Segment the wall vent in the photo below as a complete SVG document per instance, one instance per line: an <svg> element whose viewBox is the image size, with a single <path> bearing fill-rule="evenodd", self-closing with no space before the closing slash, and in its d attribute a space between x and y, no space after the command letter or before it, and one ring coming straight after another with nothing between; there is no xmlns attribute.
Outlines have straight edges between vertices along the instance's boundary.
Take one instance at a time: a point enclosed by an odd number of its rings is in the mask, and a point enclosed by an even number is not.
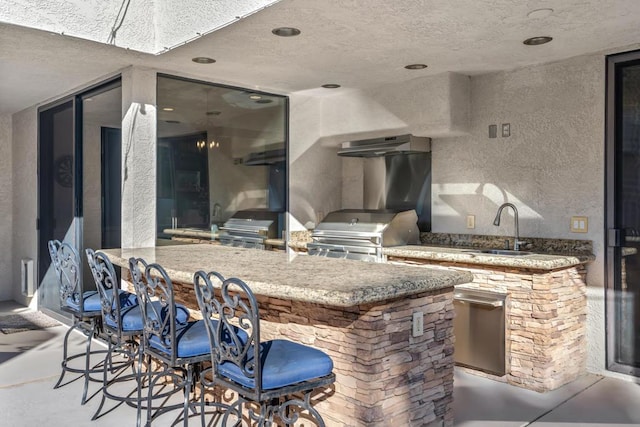
<svg viewBox="0 0 640 427"><path fill-rule="evenodd" d="M32 259L28 258L21 259L21 288L23 296L32 297L35 291L34 286L34 263Z"/></svg>

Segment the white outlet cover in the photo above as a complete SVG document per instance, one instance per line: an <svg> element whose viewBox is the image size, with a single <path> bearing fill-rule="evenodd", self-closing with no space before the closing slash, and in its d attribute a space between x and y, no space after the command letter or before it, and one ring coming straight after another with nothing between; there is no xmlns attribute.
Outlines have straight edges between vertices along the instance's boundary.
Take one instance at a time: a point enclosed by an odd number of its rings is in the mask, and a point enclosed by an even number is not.
<svg viewBox="0 0 640 427"><path fill-rule="evenodd" d="M412 336L414 337L418 337L423 335L424 333L424 316L423 312L419 311L417 311L413 313L412 320Z"/></svg>
<svg viewBox="0 0 640 427"><path fill-rule="evenodd" d="M467 215L466 220L466 227L469 229L474 229L475 227L475 216L473 215Z"/></svg>

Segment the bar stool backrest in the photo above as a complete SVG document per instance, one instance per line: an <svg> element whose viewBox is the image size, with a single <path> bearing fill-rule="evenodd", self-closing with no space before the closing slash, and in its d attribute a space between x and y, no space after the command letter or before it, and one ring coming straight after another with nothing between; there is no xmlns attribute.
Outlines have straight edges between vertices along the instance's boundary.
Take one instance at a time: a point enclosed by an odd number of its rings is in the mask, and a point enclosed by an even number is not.
<svg viewBox="0 0 640 427"><path fill-rule="evenodd" d="M155 347L158 351L153 352L174 365L177 359L176 330L178 323L172 282L163 267L158 264L148 264L141 258L129 258L130 269L143 319L143 345L146 351L151 351Z"/></svg>
<svg viewBox="0 0 640 427"><path fill-rule="evenodd" d="M252 291L241 279L235 278L224 279L219 273L213 272L207 274L199 270L194 277L195 288L200 310L207 325L212 345L212 363L216 372L218 366L225 364L232 364L253 384L252 388L240 387L236 381L228 381L223 377L218 379L228 387L236 390L240 388L242 392L256 400L260 400L262 392L262 364L260 358L260 329L258 303ZM214 282L220 287L220 299L215 298Z"/></svg>
<svg viewBox="0 0 640 427"><path fill-rule="evenodd" d="M83 292L81 284L80 260L80 256L78 252L71 244L57 240L50 240L48 243L49 252L55 269L57 278L60 286L59 291L60 302L61 308L71 311L77 312L79 317L83 317ZM71 305L72 309L69 309Z"/></svg>
<svg viewBox="0 0 640 427"><path fill-rule="evenodd" d="M87 261L93 276L100 298L104 326L118 332L122 332L122 327L121 323L123 306L127 306L134 305L129 293L123 293L119 292L119 282L113 266L109 258L102 252L96 252L91 249L86 249Z"/></svg>

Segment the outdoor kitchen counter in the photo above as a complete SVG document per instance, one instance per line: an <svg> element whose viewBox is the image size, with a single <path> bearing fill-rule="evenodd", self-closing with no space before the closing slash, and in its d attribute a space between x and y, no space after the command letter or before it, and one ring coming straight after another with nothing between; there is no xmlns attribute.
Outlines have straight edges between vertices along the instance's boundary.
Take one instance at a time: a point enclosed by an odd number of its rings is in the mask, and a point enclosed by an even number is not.
<svg viewBox="0 0 640 427"><path fill-rule="evenodd" d="M594 260L590 241L578 241L558 239L529 239L534 249L531 254L521 256L485 254L478 251L497 247L502 241L499 236L471 236L424 233L421 237L423 245L387 247L382 249L388 263L410 265L420 268L438 268L448 271L465 271L473 274L473 280L458 287L459 291L464 289L493 292L508 296L505 305L505 351L506 375L497 379L521 387L541 392L553 390L574 380L586 372L586 319L587 307L586 264ZM302 233L292 242L299 250L311 237ZM444 242L424 244L426 239ZM624 249L623 254L630 254L630 249Z"/></svg>
<svg viewBox="0 0 640 427"><path fill-rule="evenodd" d="M415 246L409 245L383 248L383 253L391 260L398 258L447 262L454 262L467 264L486 265L548 271L565 268L594 261L596 257L590 253L551 254L535 253L519 256L479 253L476 249L451 247L431 246Z"/></svg>
<svg viewBox="0 0 640 427"><path fill-rule="evenodd" d="M574 380L586 372L586 315L587 311L586 286L586 264L595 258L589 251L560 254L536 253L520 256L487 254L475 252L471 248L431 246L424 245L384 248L388 262L409 264L422 267L439 268L449 271L467 271L473 273L474 278L472 282L462 285L458 290L475 290L493 292L507 296L504 308L506 331L505 353L506 375L498 378L485 373L481 374L527 389L544 392L556 389Z"/></svg>
<svg viewBox="0 0 640 427"><path fill-rule="evenodd" d="M284 338L322 349L333 359L336 382L331 388L313 397L315 407L323 416L327 427L342 427L430 425L453 426L453 320L454 316L453 299L454 286L473 280L471 273L305 256L295 256L290 261L284 253L201 244L125 250L115 249L105 250L114 264L127 268L129 257L139 257L163 265L173 280L177 300L192 308L197 308L192 281L193 273L200 269L217 271L227 277L235 276L244 280L256 294L260 308L262 339ZM414 315L418 313L423 322L414 333L412 328ZM127 278L127 270L123 269L123 278Z"/></svg>
<svg viewBox="0 0 640 427"><path fill-rule="evenodd" d="M345 307L382 301L423 292L433 291L472 281L472 275L468 273L437 270L418 270L401 266L385 264L363 264L357 261L305 256L294 256L289 259L285 254L259 250L200 244L134 249L115 249L105 250L114 264L127 268L129 257L140 257L151 263L156 262L162 265L173 280L184 283L192 283L194 273L198 270L214 270L226 277L239 277L251 286L252 290L258 295Z"/></svg>

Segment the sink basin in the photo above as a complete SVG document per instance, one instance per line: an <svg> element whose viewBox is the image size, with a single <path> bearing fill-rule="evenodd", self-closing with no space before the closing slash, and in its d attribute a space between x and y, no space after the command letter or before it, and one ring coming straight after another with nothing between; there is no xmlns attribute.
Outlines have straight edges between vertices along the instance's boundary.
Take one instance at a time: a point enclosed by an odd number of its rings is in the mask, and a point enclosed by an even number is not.
<svg viewBox="0 0 640 427"><path fill-rule="evenodd" d="M474 250L468 251L469 253L478 254L498 255L503 256L522 256L531 255L532 252L521 251L494 249L488 249L484 250Z"/></svg>

